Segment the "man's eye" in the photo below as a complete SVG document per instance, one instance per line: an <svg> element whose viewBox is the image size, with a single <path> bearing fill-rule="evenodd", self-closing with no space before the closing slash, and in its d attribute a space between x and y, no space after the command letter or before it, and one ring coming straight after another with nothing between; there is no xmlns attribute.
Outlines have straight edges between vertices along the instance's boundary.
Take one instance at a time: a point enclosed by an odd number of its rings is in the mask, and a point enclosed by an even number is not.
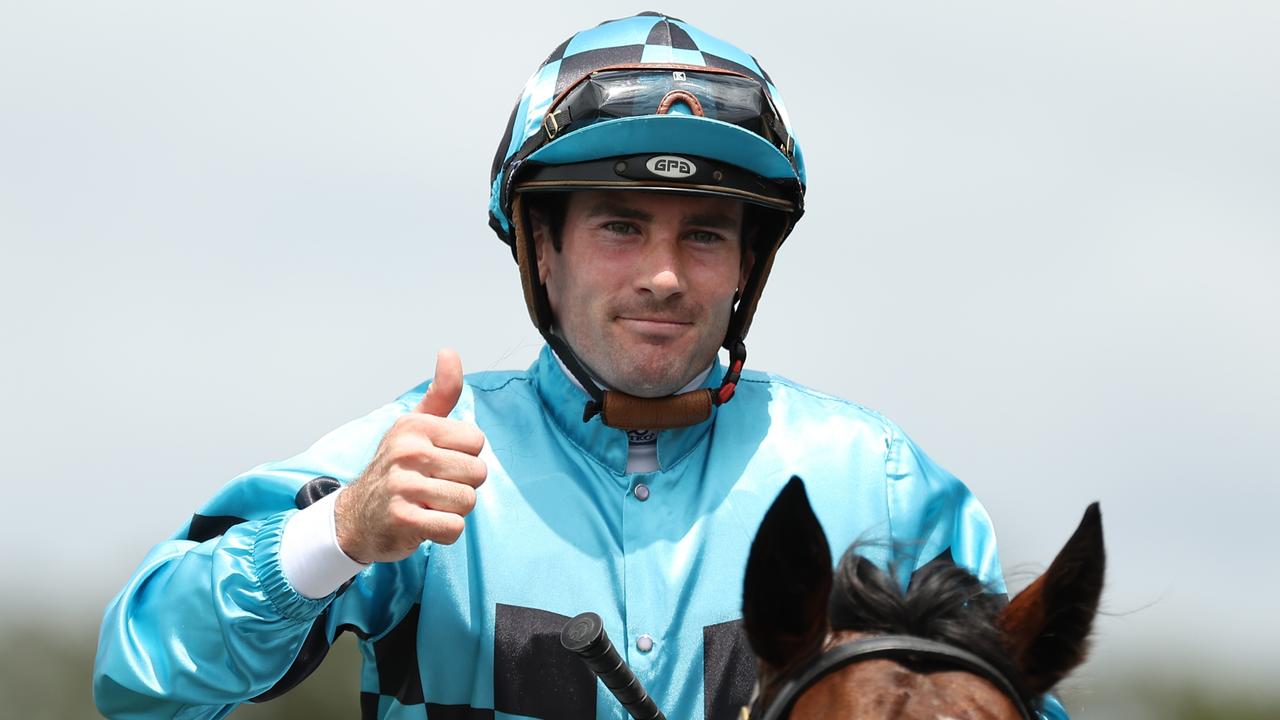
<svg viewBox="0 0 1280 720"><path fill-rule="evenodd" d="M722 238L719 234L707 231L694 231L689 234L689 238L694 242L700 244L712 244L720 241Z"/></svg>
<svg viewBox="0 0 1280 720"><path fill-rule="evenodd" d="M609 232L616 234L632 234L635 230L634 226L629 223L616 221L606 223L603 227Z"/></svg>

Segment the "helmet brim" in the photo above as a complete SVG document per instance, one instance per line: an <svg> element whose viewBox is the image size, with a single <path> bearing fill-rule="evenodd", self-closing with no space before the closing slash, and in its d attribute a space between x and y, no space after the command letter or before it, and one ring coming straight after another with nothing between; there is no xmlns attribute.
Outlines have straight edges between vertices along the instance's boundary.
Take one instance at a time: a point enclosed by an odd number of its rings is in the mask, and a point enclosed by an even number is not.
<svg viewBox="0 0 1280 720"><path fill-rule="evenodd" d="M732 124L708 118L681 114L669 114L615 118L571 131L531 154L525 162L554 165L649 153L689 154L728 163L768 179L801 182L795 167L784 153L761 136Z"/></svg>
<svg viewBox="0 0 1280 720"><path fill-rule="evenodd" d="M611 191L622 190L715 196L725 197L792 214L801 212L801 197L797 183L784 180L768 180L730 164L688 154L683 156L642 154L553 165L529 162L521 166L518 179L513 183L513 193L527 193L602 190Z"/></svg>

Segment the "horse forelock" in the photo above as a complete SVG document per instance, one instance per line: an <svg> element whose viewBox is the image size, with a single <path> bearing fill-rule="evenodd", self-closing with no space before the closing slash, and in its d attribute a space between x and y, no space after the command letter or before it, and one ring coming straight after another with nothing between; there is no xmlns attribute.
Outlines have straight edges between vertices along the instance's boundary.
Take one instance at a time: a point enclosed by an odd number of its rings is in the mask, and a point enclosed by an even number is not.
<svg viewBox="0 0 1280 720"><path fill-rule="evenodd" d="M1033 707L1034 697L1028 690L1022 674L1005 646L996 616L1007 603L1005 595L990 592L978 579L966 570L949 562L933 562L915 571L905 593L891 572L886 572L858 553L858 545L853 545L843 556L836 570L829 607L829 618L833 632L849 631L872 634L905 634L937 641L972 652L999 670L1014 686L1025 704Z"/></svg>

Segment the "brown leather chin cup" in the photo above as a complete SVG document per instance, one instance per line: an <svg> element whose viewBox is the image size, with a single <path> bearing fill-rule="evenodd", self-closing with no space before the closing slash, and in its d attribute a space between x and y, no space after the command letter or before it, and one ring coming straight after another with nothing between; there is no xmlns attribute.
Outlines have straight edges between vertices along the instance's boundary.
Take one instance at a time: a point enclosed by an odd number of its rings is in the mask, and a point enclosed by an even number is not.
<svg viewBox="0 0 1280 720"><path fill-rule="evenodd" d="M710 418L713 405L713 395L710 389L700 389L672 396L659 398L642 398L618 391L605 391L601 414L603 423L609 427L626 430L663 430L689 426L701 423Z"/></svg>

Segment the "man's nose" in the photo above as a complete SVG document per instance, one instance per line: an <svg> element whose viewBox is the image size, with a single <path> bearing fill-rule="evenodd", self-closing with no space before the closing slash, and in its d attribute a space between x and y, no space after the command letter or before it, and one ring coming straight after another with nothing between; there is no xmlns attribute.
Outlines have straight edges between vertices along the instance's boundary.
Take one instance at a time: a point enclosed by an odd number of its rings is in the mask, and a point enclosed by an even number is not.
<svg viewBox="0 0 1280 720"><path fill-rule="evenodd" d="M643 289L653 293L657 299L665 299L684 291L683 271L680 265L677 244L674 240L670 242L656 242L651 244L651 249L646 255L640 274L640 282Z"/></svg>

